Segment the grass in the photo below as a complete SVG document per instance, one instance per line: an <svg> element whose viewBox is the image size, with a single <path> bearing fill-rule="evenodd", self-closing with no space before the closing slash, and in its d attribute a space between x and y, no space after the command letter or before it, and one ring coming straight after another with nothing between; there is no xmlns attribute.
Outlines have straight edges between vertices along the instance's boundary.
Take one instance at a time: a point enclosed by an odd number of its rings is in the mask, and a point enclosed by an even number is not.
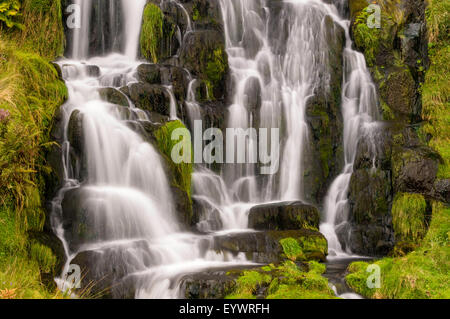
<svg viewBox="0 0 450 319"><path fill-rule="evenodd" d="M405 241L416 242L423 238L427 230L426 219L426 210L427 206L423 195L415 194L397 193L395 197L392 209L393 224L395 233L397 238Z"/></svg>
<svg viewBox="0 0 450 319"><path fill-rule="evenodd" d="M450 93L450 67L448 63L450 59L450 44L449 39L450 29L450 20L449 16L450 8L450 2L443 0L429 0L429 5L426 12L427 21L429 32L429 55L431 63L430 68L427 73L422 89L423 101L422 117L426 121L421 130L422 135L431 137L428 145L436 149L441 154L443 161L439 167L438 178L450 178L450 103L449 99Z"/></svg>
<svg viewBox="0 0 450 319"><path fill-rule="evenodd" d="M450 243L449 239L450 233L450 207L445 207L440 203L434 203L433 208L433 215L431 224L427 234L421 243L419 248L403 257L399 258L384 258L374 263L381 267L381 288L377 288L371 289L367 287L366 282L370 273L366 272L368 263L362 262L353 263L349 267L350 274L345 278L350 287L359 293L369 298L388 299L450 299Z"/></svg>
<svg viewBox="0 0 450 319"><path fill-rule="evenodd" d="M49 141L49 132L55 112L67 97L67 90L51 61L63 53L64 43L61 2L50 0L23 0L17 20L24 28L7 28L4 24L0 26L0 114L0 190L0 298L56 298L63 297L51 287L45 287L42 282L41 273L47 273L56 263L56 258L50 248L36 242L29 242L28 231L42 231L45 220L45 215L42 203L44 184L43 175L51 172L45 161L44 151L51 145Z"/></svg>

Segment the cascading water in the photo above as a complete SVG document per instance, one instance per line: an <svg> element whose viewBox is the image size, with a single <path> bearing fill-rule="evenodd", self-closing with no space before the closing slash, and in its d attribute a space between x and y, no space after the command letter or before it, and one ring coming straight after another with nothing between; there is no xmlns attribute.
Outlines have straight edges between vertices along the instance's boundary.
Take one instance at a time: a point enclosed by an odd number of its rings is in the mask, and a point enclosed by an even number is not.
<svg viewBox="0 0 450 319"><path fill-rule="evenodd" d="M63 242L67 257L67 262L64 273L68 271L70 265L79 263L88 268L91 277L98 281L91 284L101 287L109 284L114 297L159 298L179 298L179 277L184 274L212 267L229 266L238 263L238 258L226 263L227 255L209 250L212 236L200 236L183 232L177 221L169 185L159 153L133 129L141 123L149 120L144 112L135 108L128 99L129 108L103 101L98 90L122 87L136 81L134 75L139 64L137 57L139 33L145 0L126 2L123 16L127 39L122 51L105 56L88 58L89 46L89 26L89 1L83 1L83 21L87 26L77 31L73 39L74 47L71 60L59 61L69 92L69 99L62 107L63 151L64 185L53 202L52 223L57 234ZM63 290L67 283L59 278L58 282Z"/></svg>
<svg viewBox="0 0 450 319"><path fill-rule="evenodd" d="M256 164L225 164L218 174L205 165L198 165L193 175L193 198L202 204L202 217L196 228L208 234L199 235L183 232L177 221L168 181L159 154L132 128L149 119L128 100L129 107L114 105L102 100L98 90L110 87L119 88L135 82L139 33L145 0L129 1L121 0L122 14L117 14L118 4L109 8L111 23L121 15L123 29L107 32L116 37L108 42L117 44L100 51L103 56L90 57L91 1L78 1L82 8L82 27L73 33L72 60L59 61L69 90L69 100L62 108L64 133L63 156L66 183L53 202L53 223L55 230L64 243L68 259L65 272L71 263L89 259L89 267L95 278L102 278L102 274L114 274L112 292L119 297L128 296L126 290L131 288L134 298L179 298L179 280L184 274L210 268L242 264L245 260L214 252L210 249L214 235L225 232L248 231L248 212L254 205L271 202L306 200L305 165L311 135L306 112L310 100L322 91L330 91L329 42L339 26L345 31L346 45L343 53L344 75L342 90L342 112L344 120L344 170L331 185L324 206L325 219L320 229L328 239L331 255L345 256L335 231L345 224L348 187L352 173L358 138L369 135L376 125L376 93L362 55L351 49L349 22L341 18L336 7L318 0L271 1L267 0L220 0L225 32L226 46L232 78L231 91L231 104L228 109L227 128L281 128L280 170L277 174L264 176L258 174ZM194 120L201 120L201 107L195 99L194 87L197 80L191 77L185 102L190 127L194 127ZM177 104L171 86L165 86L171 98L170 119L177 119ZM179 1L167 0L180 6L187 17L187 26L183 36L194 30L188 14ZM258 142L250 137L248 150ZM261 98L254 100L255 93ZM92 68L99 70L92 74Z"/></svg>

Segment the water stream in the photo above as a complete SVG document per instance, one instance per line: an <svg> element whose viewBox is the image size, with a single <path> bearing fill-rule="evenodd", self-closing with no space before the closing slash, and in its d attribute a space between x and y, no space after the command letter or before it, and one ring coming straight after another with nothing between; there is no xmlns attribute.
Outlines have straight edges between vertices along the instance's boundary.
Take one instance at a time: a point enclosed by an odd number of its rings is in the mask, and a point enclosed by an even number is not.
<svg viewBox="0 0 450 319"><path fill-rule="evenodd" d="M121 273L120 281L112 290L116 297L124 297L125 287L133 287L135 298L180 298L179 280L184 274L214 267L226 267L252 263L241 256L231 256L211 250L213 238L217 234L248 231L248 214L251 207L263 203L301 200L306 202L305 166L311 134L306 117L307 102L320 92L330 90L329 34L344 29L346 42L343 51L342 111L344 127L343 138L345 165L332 184L324 201L323 220L320 230L328 239L331 257L348 258L352 253L343 249L336 233L347 221L348 189L358 142L361 136L368 136L377 126L377 111L376 92L362 54L353 50L349 32L349 22L341 17L337 7L318 0L289 0L277 2L265 0L220 0L231 76L231 103L228 107L226 127L235 128L281 128L281 149L278 174L260 176L257 164L225 164L218 172L205 165L198 165L193 175L193 198L202 204L204 213L197 227L204 234L195 234L185 231L178 223L168 180L159 153L131 127L150 120L144 112L138 109L129 101L130 107L114 105L102 100L98 89L110 87L119 88L137 81L135 77L136 69L141 62L137 59L140 28L145 0L121 1L122 15L113 14L120 3L111 1L109 25L123 25L123 30L108 31L110 47L102 50L100 56L89 56L92 2L76 0L82 9L82 27L74 32L70 59L59 61L69 92L69 99L62 109L64 136L62 161L65 173L64 186L53 202L53 227L64 244L68 259L65 272L73 260L90 252L91 270L99 276L105 273ZM185 102L190 126L201 117L200 106L195 99L193 89L196 79L192 77ZM171 98L170 119L178 119L176 101L171 86L166 86ZM70 132L74 125L81 127L81 145L75 145ZM252 100L254 90L260 93L260 101ZM194 31L188 16L188 27L185 33ZM249 137L249 151L257 141ZM80 223L76 230L67 219ZM77 146L85 156L73 154ZM57 281L62 288L66 282L61 279ZM120 42L121 31L126 35ZM71 209L70 202L77 204ZM99 72L90 72L97 67Z"/></svg>

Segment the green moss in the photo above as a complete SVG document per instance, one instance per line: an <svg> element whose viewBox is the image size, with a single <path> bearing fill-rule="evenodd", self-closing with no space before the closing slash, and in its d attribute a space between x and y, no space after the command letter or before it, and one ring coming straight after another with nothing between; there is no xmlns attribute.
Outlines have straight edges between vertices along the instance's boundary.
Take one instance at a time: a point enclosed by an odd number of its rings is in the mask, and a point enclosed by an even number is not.
<svg viewBox="0 0 450 319"><path fill-rule="evenodd" d="M192 161L189 163L185 163L183 162L179 164L174 163L171 158L172 150L175 145L181 141L181 138L177 141L172 140L172 134L174 130L179 129L187 129L182 122L178 121L172 121L167 123L156 131L154 134L157 142L158 147L167 159L171 166L172 170L175 174L175 180L172 181L173 186L175 186L181 189L188 194L190 201L191 199L191 181L193 169Z"/></svg>
<svg viewBox="0 0 450 319"><path fill-rule="evenodd" d="M337 298L329 287L327 279L321 276L325 270L325 266L316 262L311 262L307 264L300 266L291 261L287 261L277 266L273 265L264 266L264 267L250 271L244 271L236 281L236 285L232 293L226 298L239 299L252 299L256 298L257 292L262 293L264 298L269 299L328 299Z"/></svg>
<svg viewBox="0 0 450 319"><path fill-rule="evenodd" d="M396 236L401 239L416 242L424 237L427 229L426 220L426 209L427 207L426 202L423 196L419 194L398 193L395 197L392 209L393 225Z"/></svg>
<svg viewBox="0 0 450 319"><path fill-rule="evenodd" d="M1 23L3 23L7 28L11 28L16 27L22 29L23 29L23 25L18 22L17 19L20 15L20 2L17 0L3 0L1 4L0 5L0 28L2 27Z"/></svg>
<svg viewBox="0 0 450 319"><path fill-rule="evenodd" d="M366 271L368 263L362 262L353 263L349 267L350 274L345 278L350 287L359 293L369 298L406 299L446 299L450 298L450 243L449 239L450 233L450 209L438 203L433 203L433 215L430 228L426 236L420 243L419 248L403 257L399 258L385 258L374 263L380 266L381 272L381 288L376 288L372 289L368 288L366 282L370 273Z"/></svg>
<svg viewBox="0 0 450 319"><path fill-rule="evenodd" d="M156 63L157 63L159 59L161 42L163 38L163 20L164 16L160 8L156 5L152 3L148 3L145 8L143 15L143 21L140 40L141 52L145 58Z"/></svg>
<svg viewBox="0 0 450 319"><path fill-rule="evenodd" d="M223 48L219 47L218 46L208 58L205 73L207 77L205 81L207 86L210 98L214 98L214 91L216 87L220 86L223 79L224 79L227 68L227 59Z"/></svg>
<svg viewBox="0 0 450 319"><path fill-rule="evenodd" d="M292 238L286 238L279 241L283 249L283 251L287 258L288 258L294 261L298 259L303 259L305 258L302 250L299 244L296 239Z"/></svg>
<svg viewBox="0 0 450 319"><path fill-rule="evenodd" d="M450 81L450 66L448 62L450 59L449 24L449 19L450 2L443 0L430 0L426 12L427 22L429 30L429 56L431 64L429 69L426 74L425 81L422 87L422 117L427 122L421 127L422 135L431 137L429 145L437 150L442 155L443 161L439 167L438 178L450 178L450 98L450 87L448 84Z"/></svg>
<svg viewBox="0 0 450 319"><path fill-rule="evenodd" d="M327 254L328 247L327 242L325 238L321 236L301 236L296 238L288 237L284 238L279 241L281 246L283 250L284 255L289 259L293 261L309 260L312 259L319 260L324 259Z"/></svg>

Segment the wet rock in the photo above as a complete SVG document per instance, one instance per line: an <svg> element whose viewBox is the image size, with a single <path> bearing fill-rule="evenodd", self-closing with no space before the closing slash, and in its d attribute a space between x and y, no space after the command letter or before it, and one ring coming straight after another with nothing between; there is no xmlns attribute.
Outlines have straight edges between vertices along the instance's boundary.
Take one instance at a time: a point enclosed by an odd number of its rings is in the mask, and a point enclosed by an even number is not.
<svg viewBox="0 0 450 319"><path fill-rule="evenodd" d="M214 237L214 250L229 252L233 254L244 253L247 257L255 262L262 263L270 263L284 260L285 258L280 240L286 238L292 238L296 239L306 260L316 260L325 261L328 249L326 240L322 234L317 231L307 229L286 231L273 231L255 232L237 233Z"/></svg>
<svg viewBox="0 0 450 319"><path fill-rule="evenodd" d="M86 65L85 68L87 75L91 77L99 77L101 75L100 68L98 66L94 65Z"/></svg>
<svg viewBox="0 0 450 319"><path fill-rule="evenodd" d="M138 66L137 71L137 77L140 82L143 82L151 84L161 84L161 80L160 65L156 64L142 64Z"/></svg>
<svg viewBox="0 0 450 319"><path fill-rule="evenodd" d="M338 237L344 249L348 247L353 253L364 255L383 255L389 252L393 247L395 243L392 222L392 218L390 212L392 205L393 197L393 193L391 185L391 172L377 169L358 169L353 174L350 181L349 198L349 224L345 224L337 230Z"/></svg>
<svg viewBox="0 0 450 319"><path fill-rule="evenodd" d="M162 86L145 83L132 83L126 90L122 90L123 93L127 94L130 99L136 107L149 112L155 112L166 116L170 116L170 95L167 89Z"/></svg>
<svg viewBox="0 0 450 319"><path fill-rule="evenodd" d="M188 274L181 279L182 290L186 299L222 299L232 292L236 284L236 280L243 269L234 268L232 269L222 269L208 270L200 273Z"/></svg>
<svg viewBox="0 0 450 319"><path fill-rule="evenodd" d="M71 262L72 265L78 265L82 271L80 291L88 291L91 296L106 298L134 298L136 287L136 278L129 278L125 279L126 276L136 272L143 271L149 268L152 264L152 256L147 242L143 240L138 241L133 241L112 247L95 250L90 250L79 252ZM136 263L135 253L137 250L142 258L139 263Z"/></svg>
<svg viewBox="0 0 450 319"><path fill-rule="evenodd" d="M225 96L226 78L228 67L228 59L225 50L225 42L222 34L213 30L204 30L187 33L185 40L179 56L181 65L191 71L193 75L202 80L208 81L212 95L211 98L220 99Z"/></svg>
<svg viewBox="0 0 450 319"><path fill-rule="evenodd" d="M450 179L439 179L435 181L434 185L433 190L431 193L431 197L435 198L446 203L450 203Z"/></svg>
<svg viewBox="0 0 450 319"><path fill-rule="evenodd" d="M439 154L427 147L423 146L424 147L412 148L396 148L393 154L392 160L394 185L395 191L399 192L428 193L432 191L437 174L438 166L438 162L440 158Z"/></svg>
<svg viewBox="0 0 450 319"><path fill-rule="evenodd" d="M281 203L278 203L259 205L252 208L249 214L249 227L258 230L296 230L308 227L309 228L314 228L318 229L320 220L320 215L318 209L311 205L305 204L302 202L285 202Z"/></svg>
<svg viewBox="0 0 450 319"><path fill-rule="evenodd" d="M129 107L129 103L128 100L124 94L118 90L114 88L109 87L107 88L101 88L98 90L100 95L101 99L107 102L121 106Z"/></svg>

